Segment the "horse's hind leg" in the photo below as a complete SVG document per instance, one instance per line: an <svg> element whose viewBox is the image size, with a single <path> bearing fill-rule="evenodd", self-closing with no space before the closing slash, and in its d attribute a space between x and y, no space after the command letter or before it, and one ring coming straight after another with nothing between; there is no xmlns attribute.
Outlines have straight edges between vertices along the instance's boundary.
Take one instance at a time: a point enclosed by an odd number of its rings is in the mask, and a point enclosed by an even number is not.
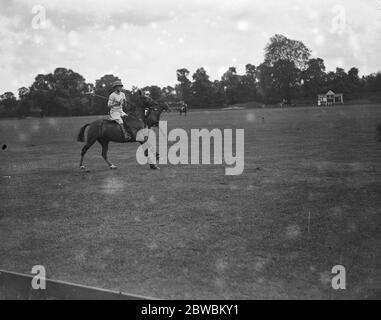
<svg viewBox="0 0 381 320"><path fill-rule="evenodd" d="M102 139L98 139L98 142L101 144L102 148L102 156L103 158L110 168L111 169L116 169L117 167L111 163L108 159L108 154L107 156L108 151L109 141L104 140Z"/></svg>
<svg viewBox="0 0 381 320"><path fill-rule="evenodd" d="M80 168L83 169L85 168L83 164L84 157L86 153L89 149L96 141L97 140L91 140L86 143L86 144L82 149L81 153Z"/></svg>

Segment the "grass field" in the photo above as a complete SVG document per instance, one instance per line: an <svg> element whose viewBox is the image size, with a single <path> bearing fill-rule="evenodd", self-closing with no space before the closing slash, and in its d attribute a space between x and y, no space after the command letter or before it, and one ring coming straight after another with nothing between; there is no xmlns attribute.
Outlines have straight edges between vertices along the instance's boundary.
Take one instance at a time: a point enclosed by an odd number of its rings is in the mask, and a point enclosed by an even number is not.
<svg viewBox="0 0 381 320"><path fill-rule="evenodd" d="M176 114L164 114L170 128L245 128L245 170L241 176L224 176L224 166L210 165L162 165L160 171L152 171L146 166L139 166L135 159L136 144L111 144L109 156L119 170L110 171L100 156L100 145L94 145L86 155L85 162L89 171L79 171L78 166L81 144L74 141L79 129L93 117L0 120L0 144L8 146L0 154L0 269L29 273L33 265L44 265L50 278L162 298L224 299L325 298L381 298L381 145L375 141L375 125L381 121L381 105L322 108L267 109L231 111L198 111L181 118ZM347 270L347 290L336 291L331 288L332 266L342 264Z"/></svg>

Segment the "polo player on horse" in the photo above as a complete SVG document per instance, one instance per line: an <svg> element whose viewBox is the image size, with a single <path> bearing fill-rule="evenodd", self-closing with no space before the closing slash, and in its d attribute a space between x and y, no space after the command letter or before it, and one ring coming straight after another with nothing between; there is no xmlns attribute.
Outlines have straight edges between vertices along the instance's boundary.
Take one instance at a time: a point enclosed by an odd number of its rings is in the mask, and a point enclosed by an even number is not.
<svg viewBox="0 0 381 320"><path fill-rule="evenodd" d="M123 107L126 103L127 102L125 94L120 90L124 87L121 81L115 81L113 84L113 90L114 90L109 97L108 104L109 109L110 107L110 118L115 121L119 124L123 132L124 136L126 140L130 138L125 128L124 123L122 117L127 116L127 114L123 111Z"/></svg>
<svg viewBox="0 0 381 320"><path fill-rule="evenodd" d="M85 142L85 129L89 127L85 146L81 149L80 169L86 168L83 164L85 154L94 143L98 141L102 147L102 157L111 169L116 169L116 166L109 161L107 156L109 143L110 141L120 143L130 143L137 142L143 145L148 141L147 137L141 130L159 126L160 116L163 111L171 111L167 104L159 103L155 101L151 98L143 95L140 89L138 91L137 100L133 103L126 100L125 94L120 89L124 86L120 81L116 81L113 85L114 92L109 96L108 105L110 108L110 119L98 119L90 123L83 125L77 137L77 141L81 142ZM151 157L148 148L145 152L151 169L159 169L155 162ZM127 115L122 109L126 104L130 104L134 110ZM159 160L159 155L156 151L156 160Z"/></svg>

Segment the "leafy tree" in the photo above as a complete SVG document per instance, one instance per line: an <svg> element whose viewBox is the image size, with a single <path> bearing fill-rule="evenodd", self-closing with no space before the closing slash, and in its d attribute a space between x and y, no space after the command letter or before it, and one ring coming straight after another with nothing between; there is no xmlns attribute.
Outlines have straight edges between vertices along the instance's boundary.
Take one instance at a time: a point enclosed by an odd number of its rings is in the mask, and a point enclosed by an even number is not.
<svg viewBox="0 0 381 320"><path fill-rule="evenodd" d="M291 102L292 95L297 86L298 82L297 82L299 75L300 70L296 67L293 61L283 60L279 60L274 63L272 70L273 84L276 92L279 96L286 100L287 104Z"/></svg>
<svg viewBox="0 0 381 320"><path fill-rule="evenodd" d="M296 67L303 70L306 66L311 53L310 49L302 42L300 41L288 39L288 38L282 35L277 34L270 38L270 42L266 45L265 50L265 63L271 66L275 64L278 60L293 62Z"/></svg>
<svg viewBox="0 0 381 320"><path fill-rule="evenodd" d="M226 106L227 105L226 92L225 86L223 85L221 81L216 80L212 83L212 87L213 91L212 92L214 104L213 106L216 107Z"/></svg>
<svg viewBox="0 0 381 320"><path fill-rule="evenodd" d="M80 96L87 91L87 86L84 77L78 73L77 73L72 70L64 68L56 68L53 74L54 86L59 96Z"/></svg>
<svg viewBox="0 0 381 320"><path fill-rule="evenodd" d="M81 115L89 113L89 103L88 99L84 97L84 93L88 91L88 86L85 81L84 77L70 69L62 68L58 68L54 71L53 75L55 94L56 98L56 102L61 110L63 110L64 114L73 115Z"/></svg>
<svg viewBox="0 0 381 320"><path fill-rule="evenodd" d="M258 82L258 87L257 91L261 101L267 103L277 102L275 101L280 99L279 98L276 93L274 89L274 85L273 72L272 67L265 63L263 63L258 66L257 71L257 75L259 83Z"/></svg>
<svg viewBox="0 0 381 320"><path fill-rule="evenodd" d="M257 67L251 64L247 64L245 68L246 68L245 76L244 74L241 78L241 82L242 92L244 102L252 101L257 99L257 86L258 72Z"/></svg>
<svg viewBox="0 0 381 320"><path fill-rule="evenodd" d="M369 94L370 93L376 93L379 95L381 95L381 72L377 72L379 73L374 73L365 77L363 81L364 81L364 91Z"/></svg>
<svg viewBox="0 0 381 320"><path fill-rule="evenodd" d="M44 114L53 116L74 115L80 115L89 113L88 99L84 97L84 93L88 91L88 84L86 84L85 79L79 74L70 69L62 68L56 68L53 73L45 74L47 75L39 74L36 78L30 89L30 93L27 97L29 105L29 109L42 109ZM24 102L22 110L26 110L26 105Z"/></svg>
<svg viewBox="0 0 381 320"><path fill-rule="evenodd" d="M323 59L318 58L314 58L309 60L307 64L307 68L303 71L301 76L303 81L303 91L305 96L310 97L314 97L318 94L322 92L326 92L325 82L326 80L326 74L325 72L326 68Z"/></svg>
<svg viewBox="0 0 381 320"><path fill-rule="evenodd" d="M227 104L234 104L240 102L241 102L242 98L241 93L241 77L238 75L235 67L230 67L227 72L226 71L222 77L221 82L221 83L224 87L225 92L226 94Z"/></svg>
<svg viewBox="0 0 381 320"><path fill-rule="evenodd" d="M342 68L336 68L336 72L330 72L327 76L327 88L334 91L335 92L346 93L350 93L348 82L348 76L344 69Z"/></svg>
<svg viewBox="0 0 381 320"><path fill-rule="evenodd" d="M204 68L198 68L192 77L194 81L193 82L191 87L192 91L192 97L191 104L196 106L203 107L210 107L215 106L215 101L213 101L214 96L215 92L212 82L210 81L206 71Z"/></svg>
<svg viewBox="0 0 381 320"><path fill-rule="evenodd" d="M274 94L280 95L289 102L291 101L293 91L297 86L299 82L300 70L304 70L307 66L311 51L300 41L288 39L288 38L282 35L277 34L270 38L270 42L265 46L265 64L272 68L271 77L272 77L275 91Z"/></svg>
<svg viewBox="0 0 381 320"><path fill-rule="evenodd" d="M176 90L178 95L180 99L185 101L188 105L189 103L190 105L192 96L191 89L191 82L188 78L190 73L188 69L182 68L183 69L179 69L176 71L177 77L177 79L179 83L176 87Z"/></svg>
<svg viewBox="0 0 381 320"><path fill-rule="evenodd" d="M18 104L15 95L11 92L5 92L4 94L0 95L0 104L2 107L2 113L6 116L14 116L16 113Z"/></svg>
<svg viewBox="0 0 381 320"><path fill-rule="evenodd" d="M39 74L36 76L34 81L31 87L31 92L34 91L46 91L46 92L54 89L54 83L53 74L50 73L45 75L43 74Z"/></svg>
<svg viewBox="0 0 381 320"><path fill-rule="evenodd" d="M31 102L29 98L29 89L25 87L22 87L18 89L19 102L19 106L17 112L19 116L25 116L29 114L30 112L31 106Z"/></svg>
<svg viewBox="0 0 381 320"><path fill-rule="evenodd" d="M226 103L231 104L242 103L255 100L257 97L256 87L257 83L257 71L255 66L248 64L246 67L246 72L243 76L238 74L235 67L230 67L224 74L221 79L220 85L222 85L225 93Z"/></svg>
<svg viewBox="0 0 381 320"><path fill-rule="evenodd" d="M29 93L29 89L25 87L22 87L18 89L18 95L20 100L25 99Z"/></svg>
<svg viewBox="0 0 381 320"><path fill-rule="evenodd" d="M357 93L362 90L361 80L359 76L359 69L354 67L348 71L348 74L347 79L350 92Z"/></svg>

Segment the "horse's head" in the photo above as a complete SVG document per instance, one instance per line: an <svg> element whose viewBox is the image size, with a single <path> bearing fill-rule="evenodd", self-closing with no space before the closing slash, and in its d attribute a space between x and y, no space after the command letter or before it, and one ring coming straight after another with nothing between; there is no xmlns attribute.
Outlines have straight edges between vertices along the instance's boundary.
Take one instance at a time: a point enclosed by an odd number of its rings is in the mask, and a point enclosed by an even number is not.
<svg viewBox="0 0 381 320"><path fill-rule="evenodd" d="M148 127L157 127L159 124L161 114L163 111L167 111L169 112L170 110L167 104L165 103L162 104L156 103L153 105L151 105L148 109L148 111L145 118L145 121Z"/></svg>
<svg viewBox="0 0 381 320"><path fill-rule="evenodd" d="M137 99L135 105L135 115L140 119L144 120L145 124L150 127L157 127L159 123L161 114L163 111L172 112L169 106L167 103L157 102L151 98L142 94L141 90L138 90L137 95Z"/></svg>

